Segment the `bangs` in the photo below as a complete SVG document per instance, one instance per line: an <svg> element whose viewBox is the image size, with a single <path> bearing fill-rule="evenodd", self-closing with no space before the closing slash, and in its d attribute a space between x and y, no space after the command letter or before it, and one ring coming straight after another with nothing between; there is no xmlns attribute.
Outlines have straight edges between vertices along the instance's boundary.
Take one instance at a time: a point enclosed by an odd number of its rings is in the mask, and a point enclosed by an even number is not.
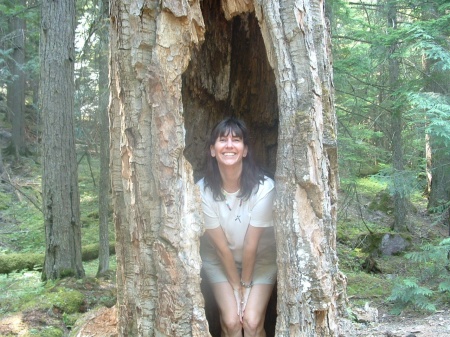
<svg viewBox="0 0 450 337"><path fill-rule="evenodd" d="M233 118L228 119L224 120L218 124L216 126L212 131L210 141L210 145L213 145L217 139L217 138L230 135L230 134L234 137L238 137L243 139L244 143L247 143L247 133L245 124Z"/></svg>
<svg viewBox="0 0 450 337"><path fill-rule="evenodd" d="M242 139L243 139L243 131L235 124L231 125L229 125L229 126L223 129L218 133L218 137L222 137L225 136L225 137L231 134L234 137L238 137Z"/></svg>

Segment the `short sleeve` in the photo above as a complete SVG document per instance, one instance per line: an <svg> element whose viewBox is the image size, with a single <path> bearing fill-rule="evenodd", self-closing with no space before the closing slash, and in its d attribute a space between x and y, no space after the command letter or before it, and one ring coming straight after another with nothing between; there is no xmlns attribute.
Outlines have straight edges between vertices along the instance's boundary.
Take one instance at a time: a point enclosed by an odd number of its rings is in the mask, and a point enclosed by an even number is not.
<svg viewBox="0 0 450 337"><path fill-rule="evenodd" d="M202 179L196 184L199 186L201 195L202 203L202 209L204 217L204 223L205 229L212 229L216 228L220 226L219 216L218 214L217 203L214 202L213 198L212 193L209 188L205 190L204 184L204 180Z"/></svg>
<svg viewBox="0 0 450 337"><path fill-rule="evenodd" d="M254 197L255 198L254 203L251 209L251 216L250 225L257 227L273 227L273 204L275 193L274 183L272 179L267 178L261 186L260 186L258 191Z"/></svg>

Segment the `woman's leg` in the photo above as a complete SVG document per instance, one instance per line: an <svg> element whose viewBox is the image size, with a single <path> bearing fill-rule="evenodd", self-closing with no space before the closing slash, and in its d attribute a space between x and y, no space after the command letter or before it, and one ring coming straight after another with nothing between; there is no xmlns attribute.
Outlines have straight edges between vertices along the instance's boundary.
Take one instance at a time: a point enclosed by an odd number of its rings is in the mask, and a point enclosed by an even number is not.
<svg viewBox="0 0 450 337"><path fill-rule="evenodd" d="M273 285L263 284L257 284L252 287L243 316L244 337L265 337L266 335L264 328L265 312L266 314L267 305L270 299L273 288Z"/></svg>
<svg viewBox="0 0 450 337"><path fill-rule="evenodd" d="M242 337L242 325L237 310L237 305L232 287L228 282L223 282L219 283L215 283L211 284L212 289L217 303L219 308L220 314L220 318L222 333L222 337Z"/></svg>

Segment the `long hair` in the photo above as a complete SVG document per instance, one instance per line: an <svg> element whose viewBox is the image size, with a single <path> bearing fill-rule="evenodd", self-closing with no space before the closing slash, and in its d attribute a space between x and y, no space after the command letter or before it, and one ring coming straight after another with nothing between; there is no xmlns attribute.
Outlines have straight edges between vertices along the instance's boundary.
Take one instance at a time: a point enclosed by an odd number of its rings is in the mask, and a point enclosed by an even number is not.
<svg viewBox="0 0 450 337"><path fill-rule="evenodd" d="M243 140L244 146L247 146L247 155L243 159L243 165L240 180L240 191L237 197L247 200L252 194L257 192L260 183L264 182L264 175L262 171L255 163L252 156L252 152L250 148L249 139L249 132L244 122L234 117L228 117L215 125L211 132L206 152L207 160L207 165L204 179L205 183L205 189L208 187L212 189L214 200L225 200L225 196L222 191L222 185L223 183L216 158L211 156L210 147L214 145L218 137L227 136L231 133L234 136L240 137Z"/></svg>

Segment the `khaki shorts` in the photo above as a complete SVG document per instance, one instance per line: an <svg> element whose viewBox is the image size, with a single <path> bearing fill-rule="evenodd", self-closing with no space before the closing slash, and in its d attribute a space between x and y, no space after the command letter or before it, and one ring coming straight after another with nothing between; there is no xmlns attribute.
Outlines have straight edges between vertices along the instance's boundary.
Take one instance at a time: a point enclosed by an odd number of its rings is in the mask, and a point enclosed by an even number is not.
<svg viewBox="0 0 450 337"><path fill-rule="evenodd" d="M253 284L275 284L277 277L277 269L275 252L269 251L257 256L257 260L254 267L253 276ZM215 283L228 282L226 273L218 257L209 255L208 258L204 258L202 262L203 264L203 269L210 283ZM239 273L241 272L241 264L236 263Z"/></svg>

